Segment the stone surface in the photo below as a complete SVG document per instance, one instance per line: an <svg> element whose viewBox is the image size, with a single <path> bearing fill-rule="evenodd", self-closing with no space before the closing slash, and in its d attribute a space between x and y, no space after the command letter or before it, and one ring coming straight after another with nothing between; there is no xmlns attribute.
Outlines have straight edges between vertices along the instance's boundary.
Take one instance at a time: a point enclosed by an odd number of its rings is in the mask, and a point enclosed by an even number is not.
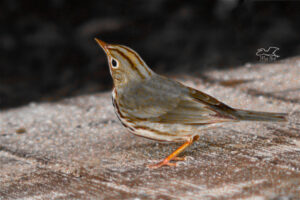
<svg viewBox="0 0 300 200"><path fill-rule="evenodd" d="M201 133L201 138L183 153L189 159L179 163L178 167L165 167L150 171L145 165L159 161L173 151L180 144L164 144L134 136L128 133L120 124L113 112L110 93L103 93L66 99L58 102L31 103L25 106L0 112L0 199L164 199L289 199L300 199L300 58L292 58L271 64L248 64L232 70L212 70L195 76L181 75L176 77L181 81L216 97L229 105L237 108L290 113L288 123L246 122L228 124L218 128Z"/></svg>

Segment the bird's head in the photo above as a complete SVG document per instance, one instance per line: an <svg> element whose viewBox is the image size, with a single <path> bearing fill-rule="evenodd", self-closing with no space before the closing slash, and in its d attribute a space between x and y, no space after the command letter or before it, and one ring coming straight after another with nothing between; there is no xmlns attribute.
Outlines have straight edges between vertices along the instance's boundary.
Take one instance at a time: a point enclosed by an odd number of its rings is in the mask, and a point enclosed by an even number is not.
<svg viewBox="0 0 300 200"><path fill-rule="evenodd" d="M99 45L106 53L110 71L114 82L115 87L120 87L124 86L133 81L142 81L147 79L151 77L154 73L146 64L138 54L133 50L128 47L121 45L112 44L108 44L96 38L95 39Z"/></svg>

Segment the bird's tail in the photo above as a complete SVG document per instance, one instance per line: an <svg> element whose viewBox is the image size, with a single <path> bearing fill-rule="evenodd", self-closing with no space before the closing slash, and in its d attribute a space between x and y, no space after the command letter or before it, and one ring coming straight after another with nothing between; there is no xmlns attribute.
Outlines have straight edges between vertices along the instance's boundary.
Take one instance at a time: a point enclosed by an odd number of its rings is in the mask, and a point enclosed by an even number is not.
<svg viewBox="0 0 300 200"><path fill-rule="evenodd" d="M288 114L286 113L272 113L266 112L252 111L244 110L236 109L238 117L241 120L259 121L265 121L282 122L287 121L287 118Z"/></svg>

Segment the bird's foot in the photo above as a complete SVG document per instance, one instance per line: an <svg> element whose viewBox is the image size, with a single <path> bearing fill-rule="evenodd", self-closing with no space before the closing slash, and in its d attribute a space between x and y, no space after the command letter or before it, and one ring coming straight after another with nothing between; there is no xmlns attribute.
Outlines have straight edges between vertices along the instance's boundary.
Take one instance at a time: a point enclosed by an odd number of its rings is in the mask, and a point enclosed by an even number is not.
<svg viewBox="0 0 300 200"><path fill-rule="evenodd" d="M153 169L159 168L163 166L177 166L177 163L172 163L169 161L173 160L178 161L182 161L186 160L186 157L178 157L176 156L180 153L195 140L196 140L200 137L198 136L193 137L195 138L191 138L187 141L181 146L171 154L162 161L156 164L154 164L148 165L148 168Z"/></svg>
<svg viewBox="0 0 300 200"><path fill-rule="evenodd" d="M176 167L176 163L171 163L170 160L166 160L166 159L158 163L154 164L152 164L148 165L148 168L152 169L156 169L161 167L164 166L172 166Z"/></svg>
<svg viewBox="0 0 300 200"><path fill-rule="evenodd" d="M152 164L148 165L148 168L153 169L159 168L163 166L171 166L176 167L177 165L177 163L174 163L170 162L170 160L168 159L164 159L164 160L158 163L154 164ZM171 160L178 161L185 161L186 159L185 155L184 157L175 157L171 159Z"/></svg>

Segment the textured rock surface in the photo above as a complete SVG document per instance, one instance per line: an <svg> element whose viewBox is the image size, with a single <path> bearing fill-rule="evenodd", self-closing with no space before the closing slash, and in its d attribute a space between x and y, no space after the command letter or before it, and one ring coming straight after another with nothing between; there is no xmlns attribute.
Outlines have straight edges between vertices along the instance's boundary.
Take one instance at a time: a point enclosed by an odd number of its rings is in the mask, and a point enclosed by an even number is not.
<svg viewBox="0 0 300 200"><path fill-rule="evenodd" d="M268 199L284 197L300 199L300 58L292 58L277 63L269 64L246 65L236 69L219 71L208 71L201 75L176 77L181 81L208 93L234 107L248 109L290 113L289 123L267 123L245 122L226 125L220 128L203 132L200 139L183 153L188 159L175 168L165 167L155 170L150 170L145 167L148 163L156 162L173 151L180 144L163 144L131 135L121 126L113 112L110 93L82 96L51 103L33 103L22 107L0 112L0 199L64 199L83 198L106 199L118 198L139 199L230 199L245 198Z"/></svg>

